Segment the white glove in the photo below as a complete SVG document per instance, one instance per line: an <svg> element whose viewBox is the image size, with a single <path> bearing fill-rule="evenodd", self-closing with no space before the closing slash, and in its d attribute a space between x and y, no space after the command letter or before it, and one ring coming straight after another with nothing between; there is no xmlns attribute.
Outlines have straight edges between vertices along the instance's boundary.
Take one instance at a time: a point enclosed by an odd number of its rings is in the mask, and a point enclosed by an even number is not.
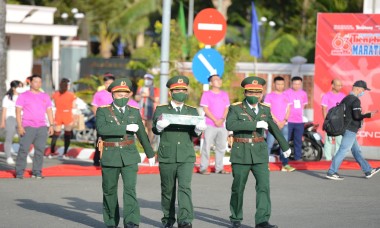
<svg viewBox="0 0 380 228"><path fill-rule="evenodd" d="M132 132L137 132L139 128L140 127L136 124L129 124L126 126L126 130Z"/></svg>
<svg viewBox="0 0 380 228"><path fill-rule="evenodd" d="M149 161L149 166L154 166L155 164L155 157L150 158L148 159Z"/></svg>
<svg viewBox="0 0 380 228"><path fill-rule="evenodd" d="M207 126L204 121L199 123L195 126L195 132L198 134L196 135L200 135L205 129L206 131Z"/></svg>
<svg viewBox="0 0 380 228"><path fill-rule="evenodd" d="M256 125L256 128L261 128L268 129L268 123L264 121L258 121Z"/></svg>
<svg viewBox="0 0 380 228"><path fill-rule="evenodd" d="M283 155L286 159L287 158L289 157L291 153L291 149L289 149L285 151L284 150Z"/></svg>
<svg viewBox="0 0 380 228"><path fill-rule="evenodd" d="M160 132L166 128L166 127L170 125L170 122L168 120L164 119L165 120L161 120L157 121L156 127L159 132Z"/></svg>
<svg viewBox="0 0 380 228"><path fill-rule="evenodd" d="M203 120L202 122L198 123L195 127L195 129L200 130L198 131L202 131L206 130L207 126Z"/></svg>

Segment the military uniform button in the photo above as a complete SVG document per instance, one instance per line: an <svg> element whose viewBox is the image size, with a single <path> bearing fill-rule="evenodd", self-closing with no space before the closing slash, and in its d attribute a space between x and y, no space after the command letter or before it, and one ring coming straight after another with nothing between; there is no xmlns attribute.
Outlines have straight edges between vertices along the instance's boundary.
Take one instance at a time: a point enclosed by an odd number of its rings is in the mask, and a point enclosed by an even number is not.
<svg viewBox="0 0 380 228"><path fill-rule="evenodd" d="M122 148L122 146L119 147Z"/></svg>
<svg viewBox="0 0 380 228"><path fill-rule="evenodd" d="M255 145L253 144L252 142L251 146Z"/></svg>
<svg viewBox="0 0 380 228"><path fill-rule="evenodd" d="M177 143L180 144L180 142Z"/></svg>

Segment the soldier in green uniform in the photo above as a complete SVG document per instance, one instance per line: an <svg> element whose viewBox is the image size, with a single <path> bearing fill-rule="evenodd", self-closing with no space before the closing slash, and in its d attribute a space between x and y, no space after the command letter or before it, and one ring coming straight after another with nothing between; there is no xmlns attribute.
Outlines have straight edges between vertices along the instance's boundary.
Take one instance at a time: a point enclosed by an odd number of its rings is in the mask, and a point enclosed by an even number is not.
<svg viewBox="0 0 380 228"><path fill-rule="evenodd" d="M169 120L159 118L163 113L172 114L188 115L199 116L196 108L184 104L188 94L188 89L189 79L184 76L176 76L167 81L166 85L170 91L170 95L172 99L168 105L162 105L157 107L153 117L153 133L160 136L160 142L158 150L158 156L161 184L161 203L164 216L161 220L164 227L172 227L175 222L175 209L176 191L177 187L176 183L178 180L178 207L177 222L179 228L191 228L194 216L191 192L191 185L192 175L196 158L192 140L192 137L198 137L207 127L204 121L190 128L179 125L170 125Z"/></svg>
<svg viewBox="0 0 380 228"><path fill-rule="evenodd" d="M263 104L258 102L262 98L263 88L265 84L265 80L258 77L247 77L242 81L241 85L244 89L245 99L241 102L234 103L230 106L226 122L227 130L233 131L233 143L230 160L232 164L233 178L233 182L231 190L230 207L231 214L230 219L233 228L239 228L243 219L243 198L245 186L248 178L249 172L252 172L256 180L256 201L255 228L277 228L277 226L268 223L271 212L270 189L269 177L267 145L263 137L265 130L269 130L279 143L285 157L290 155L289 145L281 133L275 122L273 121L269 107Z"/></svg>
<svg viewBox="0 0 380 228"><path fill-rule="evenodd" d="M101 155L102 177L103 201L103 216L105 224L109 227L117 227L120 219L119 210L118 197L117 192L119 175L121 174L123 181L123 189L124 227L130 228L139 226L140 218L140 211L136 196L136 184L138 165L141 161L141 158L135 144L135 133L141 143L148 158L151 166L155 163L154 153L152 149L138 109L132 107L127 104L128 100L131 95L132 82L126 78L116 79L108 88L108 91L112 93L113 103L109 105L103 106L97 109L96 116L96 128L99 134L103 137L100 141L100 148L103 148Z"/></svg>

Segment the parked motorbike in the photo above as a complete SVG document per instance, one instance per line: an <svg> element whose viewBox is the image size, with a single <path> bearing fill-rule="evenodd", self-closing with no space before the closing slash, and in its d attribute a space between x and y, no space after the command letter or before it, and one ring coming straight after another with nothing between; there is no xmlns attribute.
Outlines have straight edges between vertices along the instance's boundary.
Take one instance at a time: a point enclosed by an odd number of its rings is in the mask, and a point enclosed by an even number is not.
<svg viewBox="0 0 380 228"><path fill-rule="evenodd" d="M305 161L318 161L322 159L324 145L322 141L322 137L317 131L319 124L315 124L312 122L307 122L304 126L304 131L302 139L302 159ZM275 142L271 150L271 154L275 155L279 155L280 151L279 143ZM289 145L291 149L291 154L289 158L294 161L294 149L293 140L289 141Z"/></svg>
<svg viewBox="0 0 380 228"><path fill-rule="evenodd" d="M90 143L95 142L96 138L96 134L95 117L90 107L82 100L78 98L77 98L76 102L77 104L77 108L83 116L84 118L84 129L79 130L73 129L74 135L74 139L77 141L82 142L86 142Z"/></svg>

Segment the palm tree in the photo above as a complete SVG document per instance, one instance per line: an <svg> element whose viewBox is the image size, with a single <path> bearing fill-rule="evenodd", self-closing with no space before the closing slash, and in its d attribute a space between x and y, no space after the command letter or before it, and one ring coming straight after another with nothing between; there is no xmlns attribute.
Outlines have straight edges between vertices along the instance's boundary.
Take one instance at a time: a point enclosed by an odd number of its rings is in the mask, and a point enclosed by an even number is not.
<svg viewBox="0 0 380 228"><path fill-rule="evenodd" d="M122 12L121 17L116 20L115 26L118 30L117 32L121 37L127 41L127 45L128 51L132 53L137 48L144 46L144 33L146 29L150 27L149 15L154 12L158 11L160 8L159 0L131 0L124 11Z"/></svg>
<svg viewBox="0 0 380 228"><path fill-rule="evenodd" d="M6 20L6 0L0 0L0 91L6 91L6 83L5 85L7 73L6 72L6 62L7 64L6 55L7 57L6 38L5 28ZM0 107L2 107L2 99L0 99Z"/></svg>
<svg viewBox="0 0 380 228"><path fill-rule="evenodd" d="M89 17L93 25L92 34L98 34L100 45L100 52L102 57L107 58L112 56L111 52L113 47L112 44L119 36L126 41L129 52L133 52L137 46L144 46L144 31L150 26L149 15L159 9L160 5L158 0L93 0L90 5L85 6L86 17Z"/></svg>

